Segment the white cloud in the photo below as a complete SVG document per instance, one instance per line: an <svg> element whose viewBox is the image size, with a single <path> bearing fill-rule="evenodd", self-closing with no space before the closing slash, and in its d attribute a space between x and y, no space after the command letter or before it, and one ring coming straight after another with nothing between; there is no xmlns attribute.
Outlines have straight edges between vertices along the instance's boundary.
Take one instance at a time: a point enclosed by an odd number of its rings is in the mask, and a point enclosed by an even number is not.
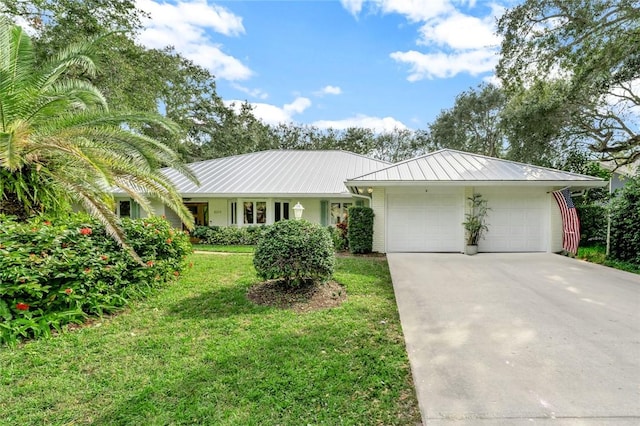
<svg viewBox="0 0 640 426"><path fill-rule="evenodd" d="M406 16L409 21L416 22L425 21L450 12L454 10L451 0L377 0L376 2L383 13L396 13Z"/></svg>
<svg viewBox="0 0 640 426"><path fill-rule="evenodd" d="M433 20L424 25L420 30L420 38L417 44L444 46L455 50L476 49L480 49L488 47L498 47L500 40L495 33L494 17L485 17L483 20L477 17L466 15L457 12L442 19Z"/></svg>
<svg viewBox="0 0 640 426"><path fill-rule="evenodd" d="M385 118L373 117L359 114L354 117L338 120L324 120L314 121L313 125L320 128L331 128L339 130L347 129L352 127L369 128L376 132L382 132L391 131L395 129L407 129L407 126L401 122L391 117L383 117Z"/></svg>
<svg viewBox="0 0 640 426"><path fill-rule="evenodd" d="M291 115L301 113L312 105L311 101L307 98L303 97L297 97L292 103L283 105L283 110Z"/></svg>
<svg viewBox="0 0 640 426"><path fill-rule="evenodd" d="M269 94L260 89L259 88L253 89L248 88L236 83L231 83L231 86L235 89L240 91L252 97L264 100L268 98Z"/></svg>
<svg viewBox="0 0 640 426"><path fill-rule="evenodd" d="M210 5L206 0L201 0L179 1L175 4L167 3L160 3L153 0L137 0L136 5L141 9L147 12L151 15L151 26L169 29L179 30L193 28L201 29L206 28L227 36L237 36L245 32L242 22L242 18L235 15L224 7L213 4ZM183 33L179 32L173 36L182 36Z"/></svg>
<svg viewBox="0 0 640 426"><path fill-rule="evenodd" d="M410 65L410 72L408 80L412 82L418 81L424 79L445 78L449 78L463 72L469 73L474 76L493 70L498 61L498 57L492 49L478 49L469 51L449 54L441 52L433 53L422 53L417 51L399 52L394 52L389 56L396 61Z"/></svg>
<svg viewBox="0 0 640 426"><path fill-rule="evenodd" d="M340 0L341 3L343 7L353 15L356 16L361 12L363 6L364 0Z"/></svg>
<svg viewBox="0 0 640 426"><path fill-rule="evenodd" d="M207 32L211 31L227 36L237 36L245 33L241 17L235 15L227 9L221 6L208 4L206 0L180 1L174 4L157 2L152 0L137 0L136 5L150 14L150 18L143 22L144 28L139 37L139 41L144 45L150 48L162 48L168 46L172 46L187 58L212 71L216 77L228 80L244 80L252 76L252 71L239 60L223 52L220 44L213 42Z"/></svg>
<svg viewBox="0 0 640 426"><path fill-rule="evenodd" d="M317 96L332 95L339 95L342 93L342 89L338 86L337 86L328 85L321 89L313 93Z"/></svg>
<svg viewBox="0 0 640 426"><path fill-rule="evenodd" d="M400 63L409 65L409 81L417 81L422 79L449 78L462 73L476 75L493 70L498 60L498 49L501 39L495 34L497 18L503 14L506 9L501 3L511 4L512 0L485 0L479 2L475 0L373 0L368 3L370 10L385 14L396 14L404 16L408 22L421 24L416 39L416 45L425 47L418 50L399 51L391 53L390 57ZM354 8L353 2L342 0L343 6L356 16L362 11L363 5Z"/></svg>
<svg viewBox="0 0 640 426"><path fill-rule="evenodd" d="M253 108L253 115L267 124L274 125L282 123L289 123L293 121L293 116L304 112L312 103L308 98L302 97L298 97L290 103L279 107L271 104L250 102L250 104ZM233 105L236 111L240 111L239 110L243 101L235 100L231 100L223 102L228 106Z"/></svg>

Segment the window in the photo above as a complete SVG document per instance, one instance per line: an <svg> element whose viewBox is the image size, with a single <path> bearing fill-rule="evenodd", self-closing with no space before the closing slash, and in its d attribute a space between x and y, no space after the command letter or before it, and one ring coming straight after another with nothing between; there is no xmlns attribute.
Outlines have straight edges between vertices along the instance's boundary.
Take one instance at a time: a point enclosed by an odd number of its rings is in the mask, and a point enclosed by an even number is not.
<svg viewBox="0 0 640 426"><path fill-rule="evenodd" d="M256 202L256 223L259 224L265 224L266 222L266 210L267 212L266 202Z"/></svg>
<svg viewBox="0 0 640 426"><path fill-rule="evenodd" d="M289 218L289 202L275 202L274 206L275 208L275 216L274 220L277 222L283 220L288 220Z"/></svg>
<svg viewBox="0 0 640 426"><path fill-rule="evenodd" d="M243 203L243 224L249 225L260 224L267 224L267 203L264 201L247 201Z"/></svg>
<svg viewBox="0 0 640 426"><path fill-rule="evenodd" d="M119 215L121 218L124 217L131 217L131 205L130 201L120 201L119 204Z"/></svg>
<svg viewBox="0 0 640 426"><path fill-rule="evenodd" d="M348 216L348 208L352 206L351 202L346 203L338 202L332 202L330 206L331 220L331 224L335 225L346 221Z"/></svg>
<svg viewBox="0 0 640 426"><path fill-rule="evenodd" d="M237 224L237 202L231 202L230 205L230 224L233 225Z"/></svg>
<svg viewBox="0 0 640 426"><path fill-rule="evenodd" d="M254 203L252 202L244 202L244 219L243 223L246 224L253 224L254 222Z"/></svg>

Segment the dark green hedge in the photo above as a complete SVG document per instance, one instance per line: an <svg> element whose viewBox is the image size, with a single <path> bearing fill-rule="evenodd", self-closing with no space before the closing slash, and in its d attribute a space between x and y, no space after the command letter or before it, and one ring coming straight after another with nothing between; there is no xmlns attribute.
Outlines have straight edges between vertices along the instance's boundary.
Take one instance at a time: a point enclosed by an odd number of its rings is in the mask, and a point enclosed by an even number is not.
<svg viewBox="0 0 640 426"><path fill-rule="evenodd" d="M611 212L610 256L614 259L640 265L640 175L628 180L624 187L620 190L612 201Z"/></svg>
<svg viewBox="0 0 640 426"><path fill-rule="evenodd" d="M577 212L580 222L580 229L581 233L580 246L585 246L602 245L606 244L608 219L607 216L607 208L603 205L589 204L591 205L576 205Z"/></svg>
<svg viewBox="0 0 640 426"><path fill-rule="evenodd" d="M201 244L222 245L256 245L262 233L268 226L267 225L255 226L241 227L233 226L197 226L191 235L195 238L198 238Z"/></svg>
<svg viewBox="0 0 640 426"><path fill-rule="evenodd" d="M372 253L373 235L373 228L374 214L372 209L368 207L350 207L348 211L348 239L350 252L355 254Z"/></svg>

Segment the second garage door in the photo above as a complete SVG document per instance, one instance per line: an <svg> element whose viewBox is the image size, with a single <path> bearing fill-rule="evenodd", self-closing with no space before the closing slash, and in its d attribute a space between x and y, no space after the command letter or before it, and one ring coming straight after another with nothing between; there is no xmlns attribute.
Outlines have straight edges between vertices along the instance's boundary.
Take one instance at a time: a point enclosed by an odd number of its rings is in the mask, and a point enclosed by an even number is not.
<svg viewBox="0 0 640 426"><path fill-rule="evenodd" d="M544 189L540 189L511 191L503 189L477 189L476 192L481 194L487 199L490 210L487 219L489 229L485 237L479 244L479 251L490 252L530 252L547 251L548 242L549 196Z"/></svg>
<svg viewBox="0 0 640 426"><path fill-rule="evenodd" d="M396 193L390 191L387 195L387 251L392 252L460 252L463 248L463 228L461 224L464 219L463 211L464 205L464 198L462 189L452 188L442 192L433 190L428 192Z"/></svg>

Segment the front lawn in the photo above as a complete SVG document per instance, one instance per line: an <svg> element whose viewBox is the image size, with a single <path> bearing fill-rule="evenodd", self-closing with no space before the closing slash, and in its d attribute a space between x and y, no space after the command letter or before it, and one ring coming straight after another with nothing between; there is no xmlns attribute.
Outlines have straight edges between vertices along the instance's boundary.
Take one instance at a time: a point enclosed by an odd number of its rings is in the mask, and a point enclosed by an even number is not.
<svg viewBox="0 0 640 426"><path fill-rule="evenodd" d="M279 424L416 424L420 419L402 334L386 263L376 259L340 258L335 278L346 286L348 298L339 308L300 314L290 311L252 305L244 295L256 279L251 256L239 255L219 256L193 255L195 266L174 285L128 311L114 317L94 322L91 326L50 339L30 342L13 349L0 347L0 419L7 424L86 424L107 425L139 424L154 425L177 424L246 425Z"/></svg>
<svg viewBox="0 0 640 426"><path fill-rule="evenodd" d="M630 272L640 274L640 266L627 262L620 261L606 258L606 247L599 245L597 246L583 247L579 247L577 256L576 257L587 261Z"/></svg>
<svg viewBox="0 0 640 426"><path fill-rule="evenodd" d="M231 253L254 253L256 247L252 245L216 245L198 244L194 244L192 248L196 251L218 252Z"/></svg>

